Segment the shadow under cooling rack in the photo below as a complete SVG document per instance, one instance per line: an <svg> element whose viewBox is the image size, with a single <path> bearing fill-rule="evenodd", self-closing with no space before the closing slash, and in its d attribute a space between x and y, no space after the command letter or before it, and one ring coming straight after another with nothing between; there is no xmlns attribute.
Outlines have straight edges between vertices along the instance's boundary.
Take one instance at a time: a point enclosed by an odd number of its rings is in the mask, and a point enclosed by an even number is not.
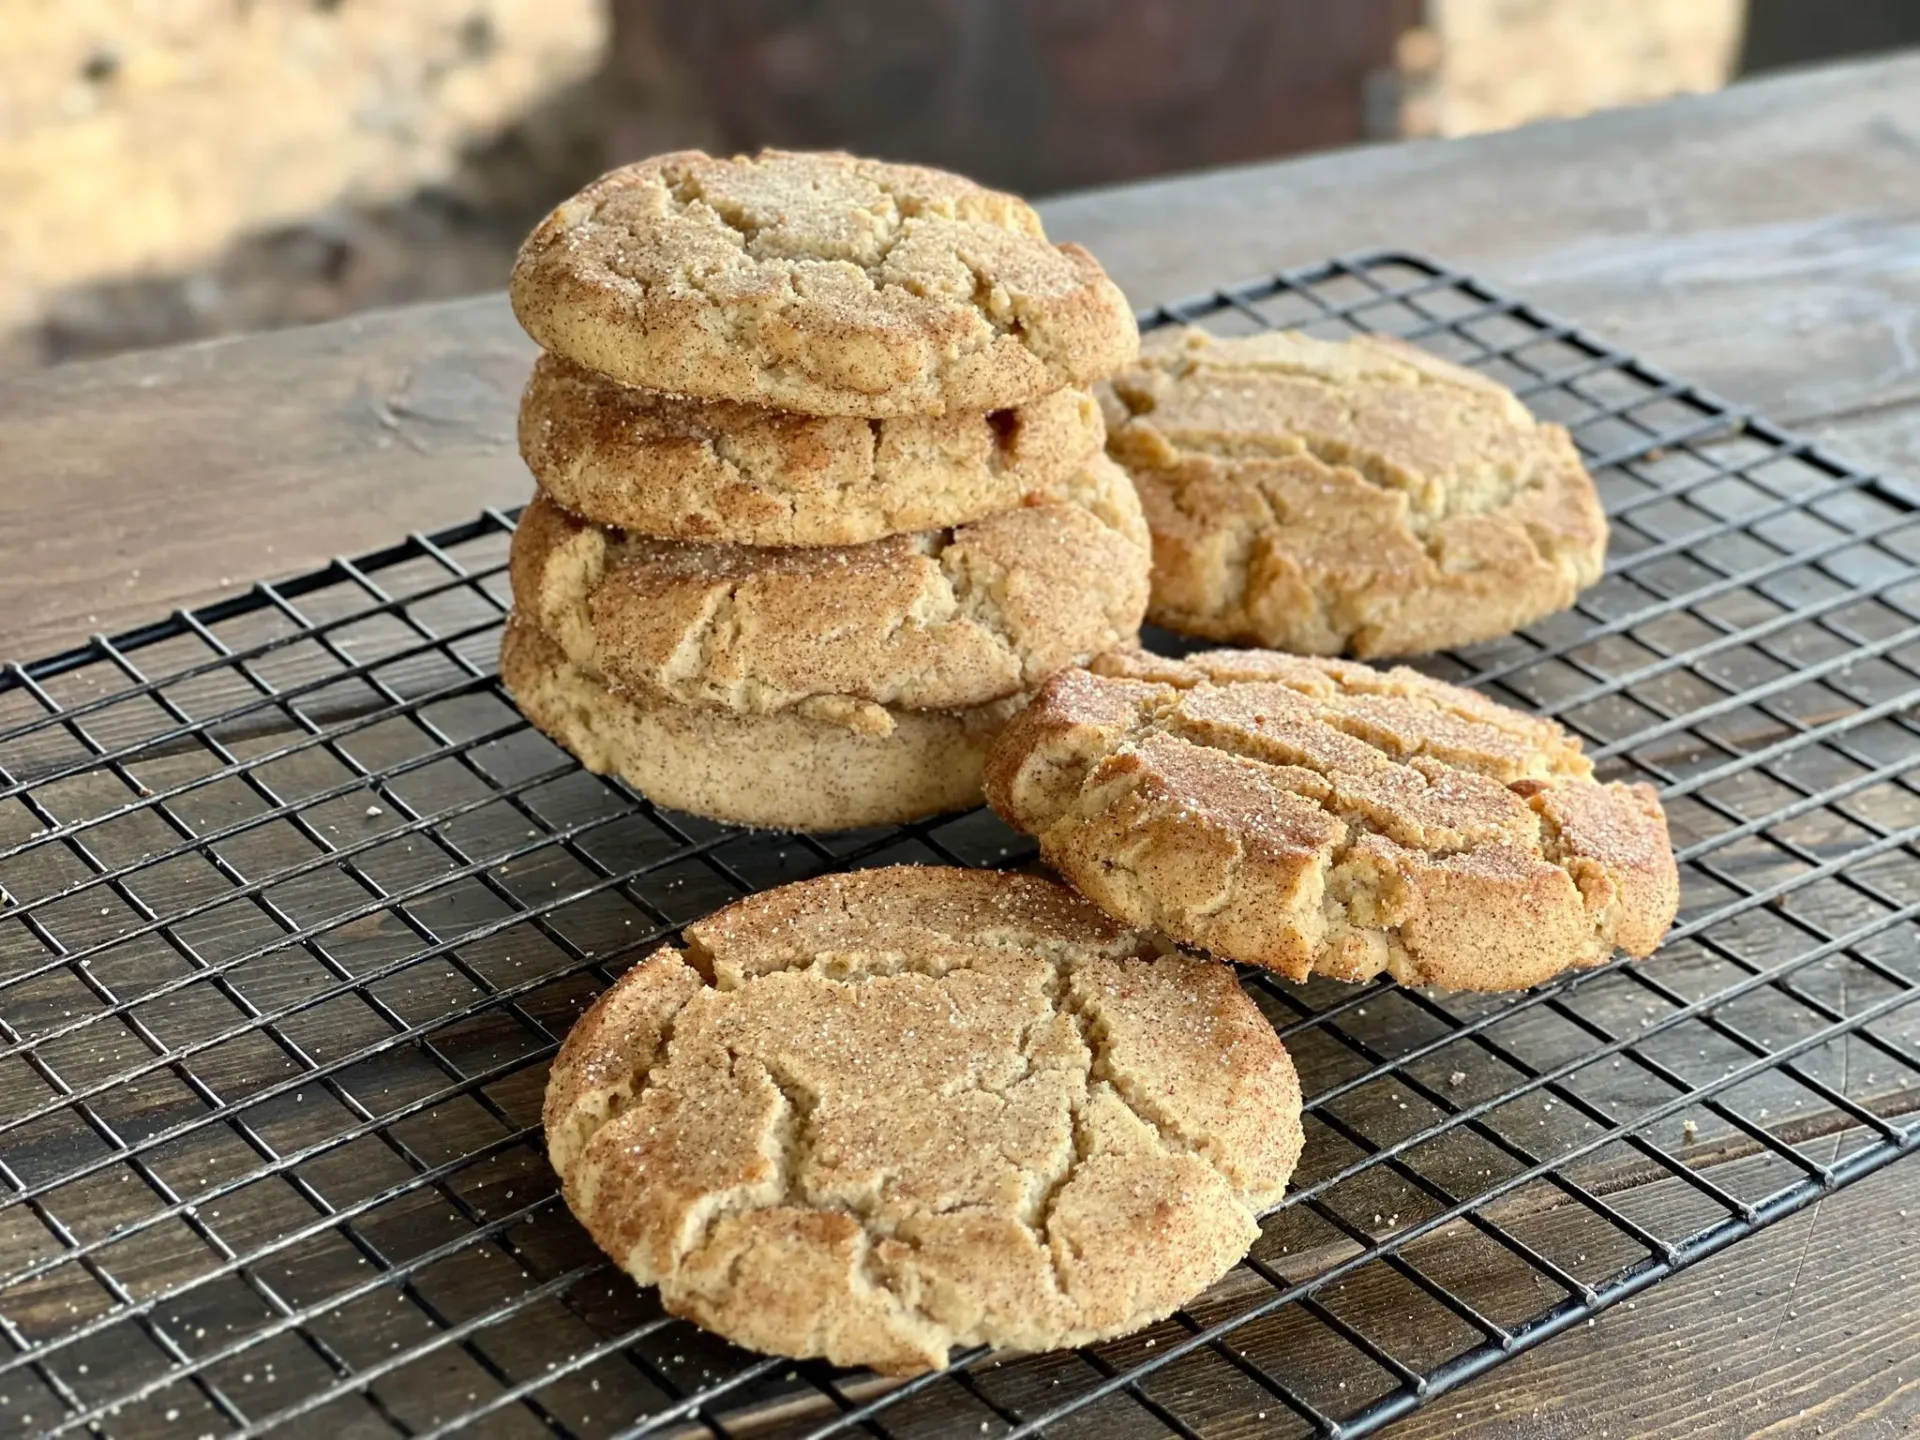
<svg viewBox="0 0 1920 1440"><path fill-rule="evenodd" d="M907 1383L745 1354L670 1317L600 1257L560 1204L537 1128L547 1061L575 1016L611 978L682 924L750 890L856 863L1025 864L1026 845L986 813L827 838L749 834L670 813L583 771L520 720L493 677L511 519L500 513L0 673L0 1418L44 1434L637 1435L1215 1435L1259 1419L1274 1433L1358 1434L1920 1145L1918 1011L1920 595L1915 492L1869 476L1468 277L1421 257L1381 253L1304 269L1163 308L1145 322L1397 333L1512 385L1540 415L1566 423L1590 460L1614 524L1607 575L1570 611L1427 668L1559 720L1584 737L1606 775L1659 786L1683 866L1683 914L1660 954L1501 998L1243 977L1308 1079L1306 1160L1247 1261L1187 1309L1137 1336L1072 1353L981 1357Z"/></svg>

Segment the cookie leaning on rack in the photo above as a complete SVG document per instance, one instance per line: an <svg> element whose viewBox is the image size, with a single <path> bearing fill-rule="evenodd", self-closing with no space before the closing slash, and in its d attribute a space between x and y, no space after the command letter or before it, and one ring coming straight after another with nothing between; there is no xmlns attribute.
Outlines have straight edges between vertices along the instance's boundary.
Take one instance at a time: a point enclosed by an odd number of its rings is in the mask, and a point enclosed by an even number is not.
<svg viewBox="0 0 1920 1440"><path fill-rule="evenodd" d="M1519 989L1608 958L1616 947L1641 957L1656 948L1678 908L1678 879L1663 812L1650 786L1597 782L1577 739L1559 727L1412 671L1260 651L1209 651L1174 660L1130 650L1054 677L996 741L988 760L986 795L1005 820L1039 837L1043 857L1089 899L1114 916L1230 959L1279 970L1298 980L1315 973L1359 982L1385 972L1403 983L1476 990Z"/></svg>

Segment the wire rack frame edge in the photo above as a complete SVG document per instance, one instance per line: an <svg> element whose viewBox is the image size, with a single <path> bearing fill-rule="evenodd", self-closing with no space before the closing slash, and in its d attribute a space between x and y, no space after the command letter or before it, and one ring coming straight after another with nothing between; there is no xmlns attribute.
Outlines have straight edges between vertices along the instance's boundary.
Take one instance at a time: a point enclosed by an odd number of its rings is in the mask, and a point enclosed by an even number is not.
<svg viewBox="0 0 1920 1440"><path fill-rule="evenodd" d="M1579 439L1616 526L1607 577L1571 613L1427 668L1569 723L1607 769L1661 786L1687 876L1682 918L1663 952L1490 1001L1242 978L1307 1067L1311 1162L1230 1281L1141 1337L1053 1357L972 1356L905 1384L741 1354L668 1317L583 1246L544 1177L537 1086L569 1014L638 953L732 895L827 868L904 859L1020 865L1031 853L980 814L846 837L757 837L664 814L541 747L501 698L489 663L503 605L498 556L513 519L500 511L0 672L0 1393L26 1433L252 1435L325 1423L355 1434L1214 1435L1258 1414L1306 1433L1358 1436L1920 1147L1914 920L1919 911L1920 504L1910 486L1866 473L1539 310L1424 256L1383 250L1304 267L1147 311L1141 323L1388 331L1495 374Z"/></svg>

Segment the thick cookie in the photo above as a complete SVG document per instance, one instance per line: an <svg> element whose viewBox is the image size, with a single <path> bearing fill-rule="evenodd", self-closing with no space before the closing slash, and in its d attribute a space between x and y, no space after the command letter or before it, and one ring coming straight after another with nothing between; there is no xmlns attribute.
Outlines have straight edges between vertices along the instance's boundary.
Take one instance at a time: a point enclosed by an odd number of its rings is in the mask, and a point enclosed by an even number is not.
<svg viewBox="0 0 1920 1440"><path fill-rule="evenodd" d="M1126 1333L1167 1315L1226 1272L1257 1235L1256 1214L1279 1199L1302 1146L1299 1085L1279 1039L1224 966L1156 951L1051 881L992 872L904 867L825 877L751 897L687 929L687 952L662 949L627 973L576 1024L554 1063L544 1106L549 1153L573 1212L613 1259L642 1283L658 1284L664 1306L752 1349L904 1374L940 1366L956 1344L1048 1349Z"/></svg>
<svg viewBox="0 0 1920 1440"><path fill-rule="evenodd" d="M1153 622L1185 633L1315 654L1397 655L1427 652L1504 635L1569 603L1600 576L1608 530L1593 484L1564 428L1537 421L1507 389L1398 340L1367 336L1335 344L1286 331L1224 340L1190 329L1151 336L1138 364L1116 377L1107 393L1110 451L1133 474L1154 535Z"/></svg>
<svg viewBox="0 0 1920 1440"><path fill-rule="evenodd" d="M513 538L510 571L515 602L584 670L638 696L753 715L791 711L881 734L891 728L891 710L973 707L1030 690L1051 673L1134 637L1148 597L1149 552L1132 487L1118 467L1099 455L1071 498L999 512L956 530L893 537L859 546L763 549L654 540L580 521L541 496L528 507Z"/></svg>
<svg viewBox="0 0 1920 1440"><path fill-rule="evenodd" d="M806 416L730 402L695 402L615 384L557 356L542 355L524 392L519 417L519 449L543 491L566 508L588 519L660 538L765 546L850 545L898 534L956 526L1045 495L1082 473L1103 448L1104 430L1099 406L1085 390L1060 390L1013 409L980 414L883 420Z"/></svg>
<svg viewBox="0 0 1920 1440"><path fill-rule="evenodd" d="M542 346L623 383L700 399L741 401L811 414L881 417L993 411L1107 375L1135 355L1138 335L1128 304L1094 259L1078 246L1048 244L1037 216L1023 201L944 172L847 156L766 151L757 156L718 160L695 151L663 155L611 172L553 211L527 239L511 275L510 294L516 316Z"/></svg>
<svg viewBox="0 0 1920 1440"><path fill-rule="evenodd" d="M502 681L527 719L596 773L618 775L661 806L736 824L789 830L826 831L899 823L972 807L981 800L981 772L992 740L1021 702L1020 697L966 710L890 712L886 734L862 734L838 723L791 714L751 715L634 699L581 672L537 627L518 617L506 629L500 658Z"/></svg>
<svg viewBox="0 0 1920 1440"><path fill-rule="evenodd" d="M1476 990L1519 989L1607 958L1616 946L1641 957L1655 949L1677 909L1678 880L1662 810L1650 786L1596 783L1578 741L1559 727L1410 671L1256 651L1208 651L1177 662L1135 651L1115 653L1053 678L1003 732L989 756L985 785L990 804L1011 823L1039 837L1043 857L1089 899L1114 915L1230 959L1273 968L1300 980L1315 972L1360 981L1386 970L1403 983Z"/></svg>

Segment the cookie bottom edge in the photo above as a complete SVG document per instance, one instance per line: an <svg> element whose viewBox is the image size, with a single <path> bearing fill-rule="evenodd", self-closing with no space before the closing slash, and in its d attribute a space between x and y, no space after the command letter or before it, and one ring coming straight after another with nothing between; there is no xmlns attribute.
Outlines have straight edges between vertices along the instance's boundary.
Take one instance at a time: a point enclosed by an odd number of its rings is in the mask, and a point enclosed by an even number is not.
<svg viewBox="0 0 1920 1440"><path fill-rule="evenodd" d="M908 822L979 805L985 756L996 735L1026 697L963 710L895 711L892 733L881 738L795 714L747 715L678 704L640 701L612 689L567 660L559 646L532 622L515 614L503 634L500 661L502 683L526 719L596 774L618 776L661 806L732 824L767 829L829 831Z"/></svg>

